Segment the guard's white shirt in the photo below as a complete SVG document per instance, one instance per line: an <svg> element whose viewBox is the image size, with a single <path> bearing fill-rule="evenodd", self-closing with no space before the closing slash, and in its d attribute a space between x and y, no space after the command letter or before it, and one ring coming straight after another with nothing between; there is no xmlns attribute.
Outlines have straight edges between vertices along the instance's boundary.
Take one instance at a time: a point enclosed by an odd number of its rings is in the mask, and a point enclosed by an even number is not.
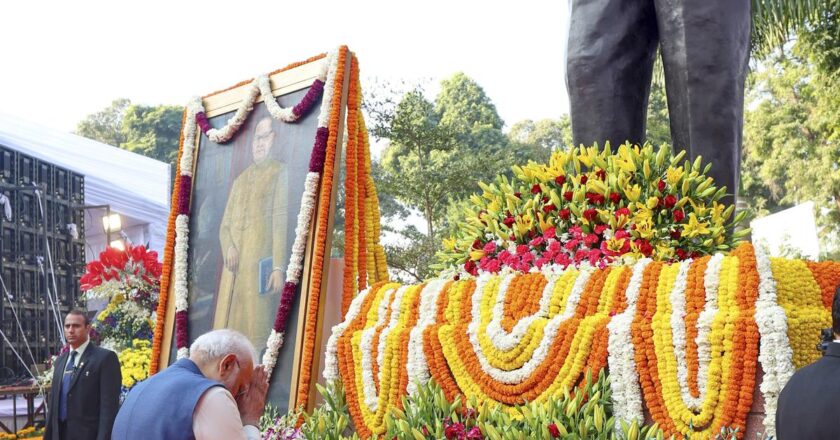
<svg viewBox="0 0 840 440"><path fill-rule="evenodd" d="M77 352L74 361L74 368L78 368L80 364L82 356L84 352L90 343L90 339L87 340L76 349L70 348L70 352L68 352L68 360L73 350Z"/></svg>

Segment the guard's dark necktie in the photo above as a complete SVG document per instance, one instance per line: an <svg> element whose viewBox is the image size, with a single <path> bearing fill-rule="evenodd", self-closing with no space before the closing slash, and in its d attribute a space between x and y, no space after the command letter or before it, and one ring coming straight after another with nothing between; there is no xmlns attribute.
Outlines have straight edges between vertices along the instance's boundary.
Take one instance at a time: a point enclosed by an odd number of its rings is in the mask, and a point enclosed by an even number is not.
<svg viewBox="0 0 840 440"><path fill-rule="evenodd" d="M78 353L74 350L70 354L69 358L66 364L62 379L59 404L59 421L66 421L67 417L67 399L71 381L75 367L75 358Z"/></svg>

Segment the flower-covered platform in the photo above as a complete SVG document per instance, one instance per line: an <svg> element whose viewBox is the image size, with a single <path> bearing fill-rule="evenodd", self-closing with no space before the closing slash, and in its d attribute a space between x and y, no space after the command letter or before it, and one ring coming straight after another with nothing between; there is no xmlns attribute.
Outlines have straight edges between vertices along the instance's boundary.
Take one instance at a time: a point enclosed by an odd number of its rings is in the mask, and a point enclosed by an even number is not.
<svg viewBox="0 0 840 440"><path fill-rule="evenodd" d="M624 145L615 150L582 147L555 153L549 163L513 167L513 178L501 176L469 201L455 235L444 243L441 277L413 286L381 281L358 293L328 341L325 379L343 383L354 426L361 437L384 434L386 415L430 380L440 385L448 399L459 397L498 406L515 417L525 402L549 402L579 388L587 372L610 372L613 410L618 422L641 423L649 416L667 435L712 438L726 428L742 437L757 386L765 403L764 435L773 436L775 407L779 393L795 370L817 359L820 330L831 326L831 300L840 280L840 264L770 258L762 249L740 240L749 230L737 230L743 218L721 202L727 189L716 187L700 159L690 163L666 149Z"/></svg>
<svg viewBox="0 0 840 440"><path fill-rule="evenodd" d="M821 328L830 327L830 303L834 288L840 281L840 263L818 263L770 258L746 243L727 256L717 254L671 264L642 259L633 265L599 268L547 270L529 273L482 273L478 277L458 280L437 279L418 285L378 284L356 296L343 323L335 327L328 344L326 379L343 381L356 429L364 436L384 432L383 416L420 383L434 379L451 399L458 395L498 403L513 412L514 405L557 397L580 382L586 370L610 369L615 413L619 419L643 421L643 407L667 434L714 434L727 426L743 431L755 387L759 385L766 404L765 434L772 432L776 398L794 369L817 359L820 353L813 348ZM764 372L762 384L753 383L759 366Z"/></svg>

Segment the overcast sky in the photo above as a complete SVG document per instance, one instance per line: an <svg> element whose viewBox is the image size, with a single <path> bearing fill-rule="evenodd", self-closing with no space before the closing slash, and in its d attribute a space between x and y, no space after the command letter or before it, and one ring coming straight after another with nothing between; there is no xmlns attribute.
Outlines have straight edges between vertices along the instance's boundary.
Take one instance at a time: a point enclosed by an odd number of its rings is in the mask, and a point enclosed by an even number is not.
<svg viewBox="0 0 840 440"><path fill-rule="evenodd" d="M568 16L567 1L400 1L264 1L197 2L172 0L120 1L5 1L0 8L0 112L39 122L49 127L69 131L86 115L106 107L114 98L125 97L142 104L184 104L189 97L213 91L346 43L359 57L363 77L369 84L374 77L387 80L431 78L435 82L460 70L477 80L496 105L508 127L520 119L556 118L567 112L568 102L564 82L563 52Z"/></svg>

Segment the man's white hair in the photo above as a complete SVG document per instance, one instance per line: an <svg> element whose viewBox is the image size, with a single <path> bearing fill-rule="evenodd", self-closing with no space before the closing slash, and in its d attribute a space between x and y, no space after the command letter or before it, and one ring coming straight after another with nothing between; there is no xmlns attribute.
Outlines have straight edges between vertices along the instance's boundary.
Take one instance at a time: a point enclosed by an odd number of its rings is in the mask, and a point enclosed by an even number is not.
<svg viewBox="0 0 840 440"><path fill-rule="evenodd" d="M234 354L241 359L251 359L252 364L256 365L256 354L253 344L242 334L236 331L228 329L219 329L203 334L194 341L190 348L191 355L195 356L202 362L216 361L230 354Z"/></svg>

